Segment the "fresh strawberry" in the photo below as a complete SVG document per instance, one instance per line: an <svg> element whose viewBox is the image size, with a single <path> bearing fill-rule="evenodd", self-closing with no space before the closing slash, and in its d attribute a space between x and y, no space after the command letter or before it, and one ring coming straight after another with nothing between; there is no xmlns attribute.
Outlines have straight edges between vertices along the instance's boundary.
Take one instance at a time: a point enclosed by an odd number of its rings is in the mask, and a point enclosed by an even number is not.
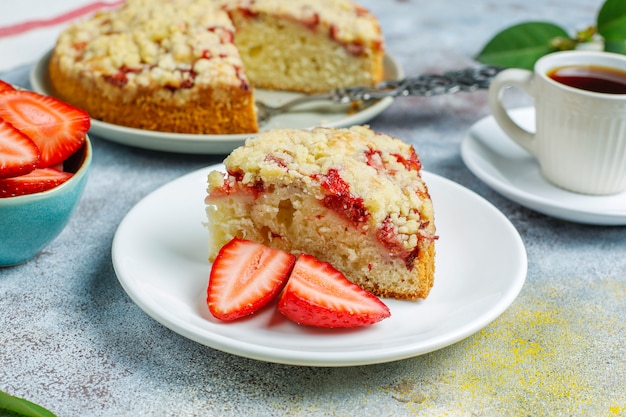
<svg viewBox="0 0 626 417"><path fill-rule="evenodd" d="M33 140L40 150L41 157L38 166L39 168L50 167L61 163L81 147L85 141L86 134L90 126L90 120L87 113L55 98L24 90L8 90L0 92L0 117L11 124Z"/></svg>
<svg viewBox="0 0 626 417"><path fill-rule="evenodd" d="M61 171L54 168L38 168L25 175L9 178L0 179L0 198L12 197L46 191L59 185L71 178L73 174L68 172Z"/></svg>
<svg viewBox="0 0 626 417"><path fill-rule="evenodd" d="M387 306L379 299L359 286L347 280L343 274L328 263L319 260L311 255L301 254L296 262L288 282L280 298L278 308L281 313L291 320L299 324L318 327L331 328L344 328L370 325L390 316L390 312Z"/></svg>
<svg viewBox="0 0 626 417"><path fill-rule="evenodd" d="M4 81L0 80L0 93L1 91L10 90L12 91L16 89L10 84Z"/></svg>
<svg viewBox="0 0 626 417"><path fill-rule="evenodd" d="M36 145L31 139L15 128L11 124L0 119L0 178L4 178L13 177L26 174L35 169L40 157L39 151Z"/></svg>
<svg viewBox="0 0 626 417"><path fill-rule="evenodd" d="M295 256L289 253L247 240L238 238L234 238L220 249L211 269L207 294L207 302L210 312L218 319L229 321L254 313L273 299L283 289L295 262Z"/></svg>

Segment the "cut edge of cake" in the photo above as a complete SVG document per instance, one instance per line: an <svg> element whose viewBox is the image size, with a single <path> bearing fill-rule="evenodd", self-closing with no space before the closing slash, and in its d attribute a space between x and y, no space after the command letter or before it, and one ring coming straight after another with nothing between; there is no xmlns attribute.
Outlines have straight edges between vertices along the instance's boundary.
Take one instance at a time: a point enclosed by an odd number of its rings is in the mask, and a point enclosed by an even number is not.
<svg viewBox="0 0 626 417"><path fill-rule="evenodd" d="M306 0L296 1L259 0L252 2L241 0L224 4L235 26L235 42L240 51L248 76L257 88L314 93L327 91L337 88L357 86L371 86L383 81L384 42L381 29L377 20L368 10L353 2L341 0L319 0L314 3Z"/></svg>
<svg viewBox="0 0 626 417"><path fill-rule="evenodd" d="M254 87L307 93L357 85L371 85L382 81L384 48L382 35L375 17L366 10L349 0L322 0L314 3L306 0L277 1L267 0L233 2L214 0L171 0L163 3L150 0L130 0L117 9L97 13L92 17L69 26L59 35L49 63L50 82L54 95L88 112L92 118L117 125L154 131L196 134L230 134L258 132L254 99ZM259 42L250 44L249 27L258 35L264 33L263 53L258 54ZM237 29L232 21L240 22Z"/></svg>

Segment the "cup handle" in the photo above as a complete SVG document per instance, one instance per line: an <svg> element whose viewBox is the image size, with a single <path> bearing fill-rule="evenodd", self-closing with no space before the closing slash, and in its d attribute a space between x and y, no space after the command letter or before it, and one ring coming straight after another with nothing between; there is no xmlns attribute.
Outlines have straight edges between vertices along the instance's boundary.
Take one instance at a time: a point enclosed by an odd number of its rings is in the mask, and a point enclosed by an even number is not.
<svg viewBox="0 0 626 417"><path fill-rule="evenodd" d="M504 107L502 101L502 97L504 89L511 86L520 88L531 96L534 96L533 91L533 81L534 75L532 71L520 69L506 69L498 74L491 82L488 95L489 107L493 117L502 130L513 140L530 153L536 156L535 145L535 134L531 133L524 129L514 122Z"/></svg>

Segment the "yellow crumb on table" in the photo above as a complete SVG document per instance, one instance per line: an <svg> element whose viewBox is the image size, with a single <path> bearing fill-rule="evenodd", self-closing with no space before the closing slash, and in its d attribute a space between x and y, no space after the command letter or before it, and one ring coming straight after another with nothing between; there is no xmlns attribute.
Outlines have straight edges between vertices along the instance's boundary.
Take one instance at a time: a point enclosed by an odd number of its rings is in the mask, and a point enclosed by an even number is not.
<svg viewBox="0 0 626 417"><path fill-rule="evenodd" d="M498 319L470 338L444 349L413 359L414 377L410 379L405 378L382 390L416 415L425 417L530 416L575 416L604 417L626 416L626 376L623 369L626 320L617 314L616 304L626 302L626 285L610 279L594 285L596 300L599 292L606 303L598 304L582 299L569 300L572 294L585 294L582 287L590 283L571 279L565 287L558 283L551 287L526 287L513 305Z"/></svg>

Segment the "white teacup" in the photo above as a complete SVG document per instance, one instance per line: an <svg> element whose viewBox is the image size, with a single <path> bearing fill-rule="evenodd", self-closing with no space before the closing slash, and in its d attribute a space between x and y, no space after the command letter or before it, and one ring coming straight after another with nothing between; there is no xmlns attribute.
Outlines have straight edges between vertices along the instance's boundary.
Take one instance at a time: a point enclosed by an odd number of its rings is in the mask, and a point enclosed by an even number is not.
<svg viewBox="0 0 626 417"><path fill-rule="evenodd" d="M568 51L549 54L536 61L533 71L517 69L507 69L498 74L491 83L489 94L490 109L497 123L508 136L538 159L542 175L554 185L578 193L601 195L620 193L626 190L626 94L591 91L583 88L578 84L574 87L555 80L551 74L566 67L608 70L621 77L626 87L626 56L611 53L592 51ZM502 102L504 88L513 86L520 88L533 98L536 115L536 126L535 133L528 132L516 124L508 114Z"/></svg>

